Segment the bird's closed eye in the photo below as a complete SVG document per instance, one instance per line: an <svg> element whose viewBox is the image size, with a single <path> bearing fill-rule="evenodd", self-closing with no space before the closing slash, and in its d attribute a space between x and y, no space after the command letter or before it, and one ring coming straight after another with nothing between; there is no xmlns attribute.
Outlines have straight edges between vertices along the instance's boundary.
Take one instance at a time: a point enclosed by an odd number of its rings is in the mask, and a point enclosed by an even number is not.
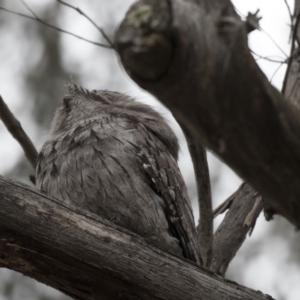
<svg viewBox="0 0 300 300"><path fill-rule="evenodd" d="M66 110L69 111L71 110L71 100L74 98L70 95L68 95L64 97L63 102L64 105Z"/></svg>

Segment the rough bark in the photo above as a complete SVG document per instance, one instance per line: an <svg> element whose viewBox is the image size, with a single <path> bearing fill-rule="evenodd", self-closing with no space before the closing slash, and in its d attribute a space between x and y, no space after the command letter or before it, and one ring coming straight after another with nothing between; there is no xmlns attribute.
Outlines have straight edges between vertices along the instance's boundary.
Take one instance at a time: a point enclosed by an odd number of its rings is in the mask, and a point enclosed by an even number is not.
<svg viewBox="0 0 300 300"><path fill-rule="evenodd" d="M143 0L132 6L117 32L115 43L123 64L128 73L139 85L153 94L167 106L178 120L197 135L203 144L211 149L241 176L263 195L266 209L270 214L279 213L296 226L300 227L300 187L298 180L300 173L298 166L300 162L300 114L296 107L283 99L281 95L268 81L255 62L248 49L245 25L234 15L230 1L189 1L177 0L169 1ZM145 12L141 15L141 8Z"/></svg>
<svg viewBox="0 0 300 300"><path fill-rule="evenodd" d="M261 196L247 183L243 183L234 195L231 202L229 210L214 235L213 254L213 258L211 268L212 271L224 276L230 263L245 240L247 234L255 225L255 221L262 209ZM254 216L250 216L251 220L247 222L252 211L254 208ZM256 202L260 201L258 209L254 206Z"/></svg>
<svg viewBox="0 0 300 300"><path fill-rule="evenodd" d="M233 196L231 199L229 211L227 212L226 216L216 232L214 236L214 244L215 250L211 270L220 274L224 275L230 262L237 252L240 247L243 243L249 230L252 230L250 226L254 226L253 222L259 214L262 209L262 205L260 196L249 184L244 183ZM298 76L299 78L299 45L298 43L300 34L299 33L299 19L297 22L297 17L299 13L299 0L295 2L294 20L292 29L292 42L290 58L288 65L287 73L284 82L282 91L287 99L293 103L299 108L300 102L300 86ZM252 219L248 224L249 218Z"/></svg>
<svg viewBox="0 0 300 300"><path fill-rule="evenodd" d="M25 185L0 177L0 266L9 268L22 273L57 289L76 299L161 299L170 300L189 299L218 300L229 299L233 300L252 299L272 299L271 297L225 280L187 261L182 260L155 248L137 236L113 225L90 213L83 214L77 212L75 208L60 205L57 201L47 198L37 191Z"/></svg>

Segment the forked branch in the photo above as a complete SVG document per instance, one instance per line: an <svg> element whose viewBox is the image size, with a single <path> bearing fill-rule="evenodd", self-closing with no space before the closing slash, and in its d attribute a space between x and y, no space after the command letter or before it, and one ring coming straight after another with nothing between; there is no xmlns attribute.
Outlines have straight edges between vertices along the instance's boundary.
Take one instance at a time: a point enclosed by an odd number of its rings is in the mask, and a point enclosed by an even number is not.
<svg viewBox="0 0 300 300"><path fill-rule="evenodd" d="M112 42L107 35L103 29L96 24L94 20L93 20L85 13L79 8L65 2L61 0L58 0L56 1L63 5L71 8L76 11L83 16L100 32L103 37L108 43L113 50L114 48L114 46Z"/></svg>
<svg viewBox="0 0 300 300"><path fill-rule="evenodd" d="M57 26L51 24L38 17L36 14L33 16L27 15L19 12L13 11L4 7L0 6L0 10L1 10L5 11L14 15L20 16L25 18L33 20L42 24L44 24L43 25L63 33L70 35L79 39L95 45L98 46L105 48L112 49L111 45L107 45L102 43L100 43L90 40L78 35L63 29Z"/></svg>

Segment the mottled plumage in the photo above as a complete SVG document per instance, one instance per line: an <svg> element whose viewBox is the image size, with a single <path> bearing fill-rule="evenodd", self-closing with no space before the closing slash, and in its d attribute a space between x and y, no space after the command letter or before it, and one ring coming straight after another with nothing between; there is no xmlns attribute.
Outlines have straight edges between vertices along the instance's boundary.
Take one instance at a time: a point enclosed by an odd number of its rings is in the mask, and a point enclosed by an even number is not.
<svg viewBox="0 0 300 300"><path fill-rule="evenodd" d="M75 86L69 89L70 94L65 97L62 106L57 110L52 125L50 136L39 153L36 174L36 187L47 194L92 212L147 239L161 249L182 256L199 263L195 227L185 185L177 164L179 145L176 137L166 122L158 113L148 106L135 101L129 97L119 93L106 91L95 91L89 92Z"/></svg>

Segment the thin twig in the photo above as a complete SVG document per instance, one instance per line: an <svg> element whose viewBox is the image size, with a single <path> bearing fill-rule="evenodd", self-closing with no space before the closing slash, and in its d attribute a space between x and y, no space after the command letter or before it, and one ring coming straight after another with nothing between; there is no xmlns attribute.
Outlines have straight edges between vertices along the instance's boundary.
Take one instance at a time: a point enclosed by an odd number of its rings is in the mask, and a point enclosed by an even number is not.
<svg viewBox="0 0 300 300"><path fill-rule="evenodd" d="M287 63L288 60L287 59L283 60L279 60L273 59L267 56L263 56L259 54L258 54L254 51L250 49L250 52L254 55L258 57L259 58L255 60L261 59L276 63Z"/></svg>
<svg viewBox="0 0 300 300"><path fill-rule="evenodd" d="M292 25L293 23L293 16L291 11L290 8L289 3L288 5L287 0L284 0L285 3L290 17L291 23Z"/></svg>
<svg viewBox="0 0 300 300"><path fill-rule="evenodd" d="M96 42L93 41L82 37L70 32L60 28L54 25L48 23L38 17L34 17L21 13L7 9L1 6L0 5L0 10L6 11L6 12L23 17L29 19L36 21L46 26L56 30L63 33L70 35L79 39L104 48L112 49L112 47L111 46Z"/></svg>
<svg viewBox="0 0 300 300"><path fill-rule="evenodd" d="M271 35L267 33L264 29L260 27L261 31L263 31L269 38L274 44L285 56L285 57L289 57L288 56L284 51L277 43L272 37Z"/></svg>
<svg viewBox="0 0 300 300"><path fill-rule="evenodd" d="M21 1L28 11L31 12L31 13L36 19L40 19L39 18L36 14L27 4L24 0L21 0Z"/></svg>
<svg viewBox="0 0 300 300"><path fill-rule="evenodd" d="M236 196L237 191L234 193L223 202L215 209L214 208L213 214L214 218L215 218L221 214L223 214L226 210L230 209L232 203Z"/></svg>
<svg viewBox="0 0 300 300"><path fill-rule="evenodd" d="M207 268L209 269L211 264L213 247L213 221L212 200L210 182L209 171L208 167L206 151L205 147L200 144L198 140L194 136L185 126L181 126L186 138L189 150L193 163L195 174L196 179L199 208L199 213L200 217L199 224L197 228L198 234L200 238L200 249L201 255L203 262L203 267Z"/></svg>
<svg viewBox="0 0 300 300"><path fill-rule="evenodd" d="M0 117L2 120L7 129L11 134L19 143L23 149L25 155L32 166L35 170L36 165L36 161L38 153L32 142L28 136L23 129L20 123L15 117L6 104L0 94Z"/></svg>
<svg viewBox="0 0 300 300"><path fill-rule="evenodd" d="M297 35L297 30L299 25L300 17L300 13L298 13L296 20L295 26L294 26L293 30L293 34L292 38L290 54L290 58L288 62L288 66L286 72L283 83L282 92L283 95L285 95L286 88L287 86L287 82L289 74L290 69L292 64L293 59L292 58L294 54L295 50L295 42Z"/></svg>
<svg viewBox="0 0 300 300"><path fill-rule="evenodd" d="M271 84L272 82L272 81L275 76L284 63L281 63L276 69L272 76L271 77L269 81Z"/></svg>
<svg viewBox="0 0 300 300"><path fill-rule="evenodd" d="M259 29L265 33L271 40L282 53L287 57L287 55L284 51L271 36L272 35L270 35L260 26L259 25ZM284 0L286 3L288 7L289 13L291 17L291 21L292 19L292 15L290 11L290 9L286 1L287 0ZM248 17L246 16L242 13L240 12L235 8L239 13L242 16L246 19ZM256 14L258 12L257 10Z"/></svg>
<svg viewBox="0 0 300 300"><path fill-rule="evenodd" d="M112 42L101 27L100 27L87 15L79 8L65 2L61 0L57 0L57 2L59 2L61 4L71 8L75 10L80 14L86 18L91 24L93 24L102 35L107 42L108 42L112 49L113 48L114 50L114 44Z"/></svg>
<svg viewBox="0 0 300 300"><path fill-rule="evenodd" d="M259 22L263 18L258 16L259 10L258 8L257 11L254 13L252 13L248 12L248 15L247 15L245 20L246 24L246 29L248 34L253 31L260 28Z"/></svg>

